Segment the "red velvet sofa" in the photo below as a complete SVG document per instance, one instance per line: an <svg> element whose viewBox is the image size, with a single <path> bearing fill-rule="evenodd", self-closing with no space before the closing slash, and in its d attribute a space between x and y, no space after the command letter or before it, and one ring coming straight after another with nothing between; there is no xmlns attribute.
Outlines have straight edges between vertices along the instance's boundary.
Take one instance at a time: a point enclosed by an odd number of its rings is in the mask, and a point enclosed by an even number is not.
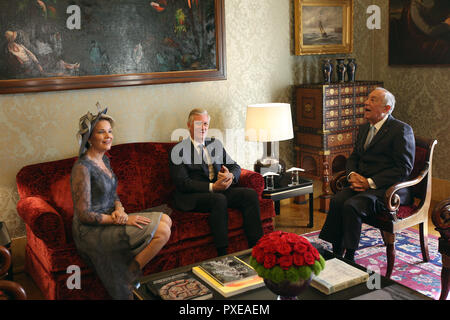
<svg viewBox="0 0 450 320"><path fill-rule="evenodd" d="M85 265L78 254L72 238L72 226L73 207L70 188L70 179L71 169L77 157L26 166L19 171L16 178L20 199L17 205L17 211L26 224L27 238L25 268L47 299L106 299L110 298L94 271ZM170 180L168 160L173 143L130 143L113 146L108 154L113 169L119 180L118 193L126 212L132 213L164 204L168 204L174 187ZM171 238L164 248L144 269L144 275L198 262L215 256L216 252L207 220L208 213L186 213L173 210L171 217L173 222ZM275 215L272 201L261 198L264 183L261 174L242 169L239 185L254 188L260 196L261 216L264 233L273 231L272 217ZM241 214L236 209L229 209L229 252L239 251L247 248L247 242L244 234ZM67 271L72 264L81 268L81 289L68 289L67 278L73 274Z"/></svg>

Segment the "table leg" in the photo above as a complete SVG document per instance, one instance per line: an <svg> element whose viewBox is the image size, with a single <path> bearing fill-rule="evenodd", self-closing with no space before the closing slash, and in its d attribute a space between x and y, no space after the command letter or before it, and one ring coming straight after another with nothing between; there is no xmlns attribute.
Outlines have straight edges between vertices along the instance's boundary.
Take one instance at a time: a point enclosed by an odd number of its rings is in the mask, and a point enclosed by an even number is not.
<svg viewBox="0 0 450 320"><path fill-rule="evenodd" d="M276 215L280 215L280 201L274 201L274 203L275 211Z"/></svg>
<svg viewBox="0 0 450 320"><path fill-rule="evenodd" d="M312 228L313 226L313 193L310 193L309 196L309 222L307 226L308 228Z"/></svg>

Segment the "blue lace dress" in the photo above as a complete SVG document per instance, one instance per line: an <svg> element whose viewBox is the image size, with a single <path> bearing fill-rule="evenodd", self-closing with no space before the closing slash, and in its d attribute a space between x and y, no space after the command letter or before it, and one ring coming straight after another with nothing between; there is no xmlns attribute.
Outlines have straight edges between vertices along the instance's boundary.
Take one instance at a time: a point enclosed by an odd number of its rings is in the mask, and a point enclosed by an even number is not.
<svg viewBox="0 0 450 320"><path fill-rule="evenodd" d="M72 195L74 206L74 212L72 229L74 241L78 251L83 260L94 269L108 292L113 299L132 299L131 282L135 280L129 269L130 264L135 256L149 244L159 223L162 212L142 212L138 214L150 218L151 222L141 229L135 226L119 225L99 225L100 214L111 214L115 208L115 201L119 199L116 192L117 184L117 178L111 169L109 160L105 155L102 159L110 172L106 172L85 156L83 156L77 160L72 169L71 180Z"/></svg>

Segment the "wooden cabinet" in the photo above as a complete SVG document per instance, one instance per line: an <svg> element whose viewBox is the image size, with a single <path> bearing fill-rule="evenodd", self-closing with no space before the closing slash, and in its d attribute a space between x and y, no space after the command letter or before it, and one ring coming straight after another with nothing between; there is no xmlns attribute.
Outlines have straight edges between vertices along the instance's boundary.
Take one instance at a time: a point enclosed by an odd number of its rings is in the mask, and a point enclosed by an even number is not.
<svg viewBox="0 0 450 320"><path fill-rule="evenodd" d="M368 95L374 88L383 86L383 82L375 81L358 81L351 83L311 84L295 86L295 138L296 160L297 165L306 170L306 176L323 180L323 193L320 197L320 211L328 212L331 193L328 187L332 174L345 169L346 160L351 153L355 142L358 126L364 123L364 104Z"/></svg>

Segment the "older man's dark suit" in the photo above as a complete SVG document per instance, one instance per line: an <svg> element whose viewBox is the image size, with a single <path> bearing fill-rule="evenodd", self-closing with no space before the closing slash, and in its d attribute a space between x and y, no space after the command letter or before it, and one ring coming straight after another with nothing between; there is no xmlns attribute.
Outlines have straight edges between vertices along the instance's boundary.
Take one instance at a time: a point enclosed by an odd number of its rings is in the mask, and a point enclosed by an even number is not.
<svg viewBox="0 0 450 320"><path fill-rule="evenodd" d="M215 139L205 141L205 145L211 158L214 169L214 178L210 182L208 165L203 160L188 137L174 147L169 161L171 177L176 187L172 201L174 207L183 211L189 211L210 212L209 223L216 247L223 248L228 246L228 207L237 208L242 212L245 233L250 247L254 246L259 238L263 235L258 196L255 190L250 188L236 187L241 173L241 168L226 152L221 142ZM226 190L219 192L209 192L209 184L215 182L223 164L234 176L233 184Z"/></svg>
<svg viewBox="0 0 450 320"><path fill-rule="evenodd" d="M319 237L324 240L333 243L333 247L352 249L357 249L359 243L361 231L361 223L367 218L384 208L383 198L387 188L396 183L406 180L411 172L414 164L415 142L413 131L411 127L390 115L364 151L364 145L370 127L369 123L360 126L357 138L353 152L347 160L346 165L346 174L353 172L358 173L366 178L372 178L377 189L369 189L363 192L355 192L347 186L342 191L338 192L331 201L328 215ZM402 203L408 203L412 200L407 189L398 193Z"/></svg>

